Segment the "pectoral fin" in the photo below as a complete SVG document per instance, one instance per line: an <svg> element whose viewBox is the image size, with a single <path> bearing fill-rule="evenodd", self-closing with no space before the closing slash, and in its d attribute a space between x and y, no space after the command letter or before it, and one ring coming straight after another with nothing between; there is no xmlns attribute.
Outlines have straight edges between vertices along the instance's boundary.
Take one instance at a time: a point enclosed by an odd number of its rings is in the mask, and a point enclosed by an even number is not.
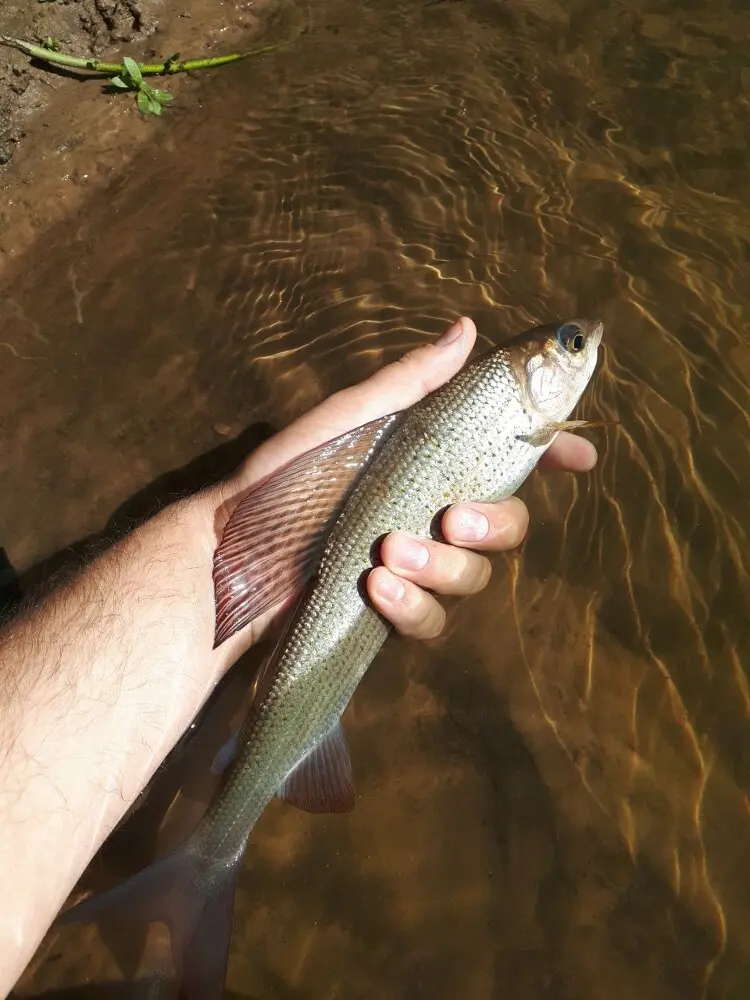
<svg viewBox="0 0 750 1000"><path fill-rule="evenodd" d="M287 599L315 574L330 530L356 480L387 440L400 418L400 414L392 414L368 423L299 456L248 493L232 513L214 557L214 579L216 606L215 646L219 645L259 615Z"/></svg>
<svg viewBox="0 0 750 1000"><path fill-rule="evenodd" d="M280 799L310 813L338 813L349 812L354 808L355 798L351 761L346 740L341 723L337 722L322 741L288 774L276 794Z"/></svg>
<svg viewBox="0 0 750 1000"><path fill-rule="evenodd" d="M529 434L517 435L517 439L536 447L546 446L551 443L555 435L561 431L571 431L583 428L601 427L617 423L617 421L599 421L573 420L548 424Z"/></svg>

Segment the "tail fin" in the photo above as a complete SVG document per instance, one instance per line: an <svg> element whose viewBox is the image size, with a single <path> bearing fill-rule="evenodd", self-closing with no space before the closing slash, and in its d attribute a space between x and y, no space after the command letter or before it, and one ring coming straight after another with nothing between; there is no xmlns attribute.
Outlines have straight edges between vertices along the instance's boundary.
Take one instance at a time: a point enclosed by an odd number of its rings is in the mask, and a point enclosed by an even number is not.
<svg viewBox="0 0 750 1000"><path fill-rule="evenodd" d="M233 916L235 890L245 846L229 858L210 857L201 851L200 841L194 836L171 854L155 862L120 885L84 900L58 917L59 924L90 922L106 916L116 920L166 923L170 932L172 954L179 985L179 1000L221 1000L224 990Z"/></svg>

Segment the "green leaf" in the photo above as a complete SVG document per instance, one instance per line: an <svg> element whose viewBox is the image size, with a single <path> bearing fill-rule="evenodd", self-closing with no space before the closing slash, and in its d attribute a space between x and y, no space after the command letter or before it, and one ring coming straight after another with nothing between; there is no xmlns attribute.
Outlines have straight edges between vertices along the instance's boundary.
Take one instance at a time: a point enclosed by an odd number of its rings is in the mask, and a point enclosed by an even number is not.
<svg viewBox="0 0 750 1000"><path fill-rule="evenodd" d="M150 110L149 105L150 103L147 94L140 90L137 95L137 105L139 110L143 115L147 115Z"/></svg>
<svg viewBox="0 0 750 1000"><path fill-rule="evenodd" d="M126 56L122 59L127 73L135 84L141 84L143 79L140 69L137 63L131 58Z"/></svg>
<svg viewBox="0 0 750 1000"><path fill-rule="evenodd" d="M154 98L162 104L170 103L173 99L173 95L165 91L157 89L152 89L151 93Z"/></svg>
<svg viewBox="0 0 750 1000"><path fill-rule="evenodd" d="M153 114L158 116L162 114L162 106L158 100L152 99L149 102L149 111Z"/></svg>
<svg viewBox="0 0 750 1000"><path fill-rule="evenodd" d="M124 81L121 76L116 76L110 79L110 85L117 89L124 90L129 90L130 88L129 84Z"/></svg>

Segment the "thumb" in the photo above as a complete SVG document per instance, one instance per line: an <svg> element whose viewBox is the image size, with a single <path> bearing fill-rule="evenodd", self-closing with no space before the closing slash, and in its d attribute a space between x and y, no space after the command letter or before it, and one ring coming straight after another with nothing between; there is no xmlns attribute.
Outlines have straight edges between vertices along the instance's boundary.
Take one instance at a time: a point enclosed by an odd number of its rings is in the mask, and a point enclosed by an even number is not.
<svg viewBox="0 0 750 1000"><path fill-rule="evenodd" d="M472 319L461 317L435 343L417 347L398 360L387 365L361 383L337 392L259 447L240 472L244 485L264 477L297 456L354 428L385 415L405 409L447 381L461 369L474 345L478 333Z"/></svg>
<svg viewBox="0 0 750 1000"><path fill-rule="evenodd" d="M472 319L461 317L434 343L418 347L394 362L387 365L359 384L340 391L333 395L305 417L327 424L327 429L336 435L387 414L407 408L446 382L461 369L474 345L478 333Z"/></svg>

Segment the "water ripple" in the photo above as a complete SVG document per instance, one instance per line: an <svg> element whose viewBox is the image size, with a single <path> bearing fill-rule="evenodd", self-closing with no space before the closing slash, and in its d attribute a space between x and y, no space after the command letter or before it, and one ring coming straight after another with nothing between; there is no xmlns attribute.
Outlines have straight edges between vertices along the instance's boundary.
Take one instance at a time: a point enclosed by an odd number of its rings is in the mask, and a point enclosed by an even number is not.
<svg viewBox="0 0 750 1000"><path fill-rule="evenodd" d="M530 0L405 3L316 4L304 44L215 79L201 118L185 113L149 154L148 167L117 183L33 273L20 274L0 307L12 352L47 359L40 367L10 356L13 400L47 400L5 423L31 461L6 466L6 523L18 525L17 557L21 563L72 540L134 489L210 446L204 426L287 422L330 392L434 336L460 311L476 318L484 346L534 322L577 312L603 316L607 351L581 414L619 423L594 435L602 460L589 478L536 476L522 492L532 511L532 531L520 554L501 561L489 592L454 609L447 637L424 650L394 646L369 676L349 715L362 799L351 822L314 820L272 807L258 829L239 900L231 979L238 990L311 992L324 980L332 995L379 996L568 996L675 999L745 997L750 959L750 750L748 473L750 466L750 339L746 303L750 274L746 14L727 0L682 5L636 0L607 5ZM51 523L29 524L28 496L48 493L58 483Z"/></svg>

